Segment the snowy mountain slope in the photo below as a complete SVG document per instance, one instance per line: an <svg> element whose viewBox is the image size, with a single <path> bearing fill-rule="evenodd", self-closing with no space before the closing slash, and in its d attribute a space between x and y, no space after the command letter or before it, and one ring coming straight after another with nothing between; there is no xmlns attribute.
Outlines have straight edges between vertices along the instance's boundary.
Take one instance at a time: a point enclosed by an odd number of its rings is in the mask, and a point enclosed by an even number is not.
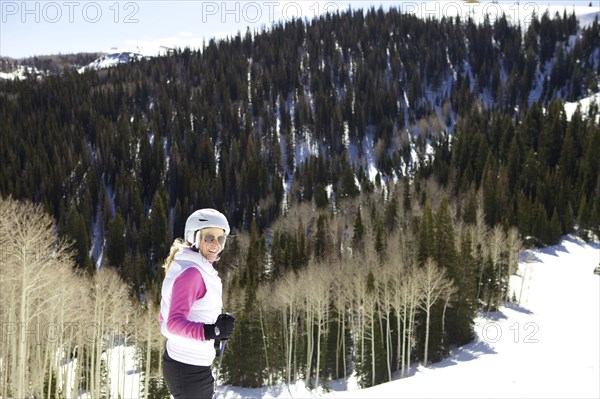
<svg viewBox="0 0 600 399"><path fill-rule="evenodd" d="M71 69L75 69L80 73L91 70L96 71L126 63L139 61L148 57L136 52L126 51L118 51L103 55L88 64L69 64L66 68ZM23 80L33 76L39 80L47 76L57 74L48 70L42 70L30 64L32 59L25 59L23 60L5 60L2 64L2 70L0 70L0 80ZM43 56L42 58L50 58L53 56Z"/></svg>
<svg viewBox="0 0 600 399"><path fill-rule="evenodd" d="M107 54L95 60L86 66L78 69L79 72L82 73L88 70L98 70L112 67L121 64L143 60L144 56L138 53L132 52L116 52L114 53Z"/></svg>
<svg viewBox="0 0 600 399"><path fill-rule="evenodd" d="M575 397L580 398L600 398L600 276L593 274L593 270L600 260L600 244L584 242L572 236L567 236L557 245L534 252L529 262L520 261L518 274L511 280L511 288L520 299L522 304L505 306L498 312L480 315L476 320L475 331L477 336L474 342L454 350L449 358L428 368L418 367L412 370L412 376L366 389L343 389L354 386L353 381L333 387L331 393L320 389L316 392L306 390L301 383L292 387L278 386L267 389L245 389L234 387L219 388L220 398L304 398L312 397L339 398L526 398L534 397L555 398Z"/></svg>
<svg viewBox="0 0 600 399"><path fill-rule="evenodd" d="M24 65L18 65L14 71L10 72L0 72L0 80L20 80L25 79L29 76L36 76L39 80L44 74L36 68Z"/></svg>

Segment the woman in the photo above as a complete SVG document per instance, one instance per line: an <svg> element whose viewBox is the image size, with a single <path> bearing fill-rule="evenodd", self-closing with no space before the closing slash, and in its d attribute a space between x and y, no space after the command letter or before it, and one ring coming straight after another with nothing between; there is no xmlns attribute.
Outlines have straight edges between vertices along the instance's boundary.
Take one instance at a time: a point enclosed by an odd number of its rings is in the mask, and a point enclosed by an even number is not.
<svg viewBox="0 0 600 399"><path fill-rule="evenodd" d="M214 380L211 370L211 365L215 357L214 339L224 340L230 337L233 331L235 319L231 314L222 314L222 284L217 272L213 267L225 245L230 229L227 219L223 214L213 209L201 209L192 213L185 223L184 240L176 239L163 266L167 271L162 285L160 317L162 334L167 338L166 350L163 356L164 363L163 373L172 396L176 399L193 398L212 398L214 393Z"/></svg>

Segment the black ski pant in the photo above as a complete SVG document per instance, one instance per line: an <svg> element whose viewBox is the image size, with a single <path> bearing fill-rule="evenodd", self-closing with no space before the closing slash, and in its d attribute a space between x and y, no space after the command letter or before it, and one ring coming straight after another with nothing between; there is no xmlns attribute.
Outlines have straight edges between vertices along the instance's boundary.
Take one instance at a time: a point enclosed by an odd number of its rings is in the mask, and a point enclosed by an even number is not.
<svg viewBox="0 0 600 399"><path fill-rule="evenodd" d="M210 366L198 366L186 364L172 359L165 349L163 357L163 374L171 394L176 399L212 399L214 394L214 380Z"/></svg>

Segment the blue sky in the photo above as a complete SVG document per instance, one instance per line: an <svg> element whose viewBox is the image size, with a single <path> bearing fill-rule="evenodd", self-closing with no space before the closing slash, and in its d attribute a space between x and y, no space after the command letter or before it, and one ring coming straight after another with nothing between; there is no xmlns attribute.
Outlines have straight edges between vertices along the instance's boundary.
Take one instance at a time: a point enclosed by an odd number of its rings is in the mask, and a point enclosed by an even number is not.
<svg viewBox="0 0 600 399"><path fill-rule="evenodd" d="M83 52L109 52L113 49L136 51L146 54L156 54L160 46L201 48L210 38L222 38L246 31L248 26L252 31L270 27L273 23L300 17L311 19L328 11L336 12L348 9L365 9L372 6L388 8L393 5L408 13L438 16L457 12L465 15L470 12L481 14L485 10L494 14L498 5L490 0L482 0L480 5L468 5L462 0L369 1L365 0L335 1L300 0L293 1L271 0L239 1L168 1L164 0L108 1L67 0L45 1L0 0L0 56L18 58L36 55ZM522 19L548 5L564 7L580 6L587 7L591 1L595 4L594 11L599 11L598 0L559 0L536 1L499 0L515 18Z"/></svg>

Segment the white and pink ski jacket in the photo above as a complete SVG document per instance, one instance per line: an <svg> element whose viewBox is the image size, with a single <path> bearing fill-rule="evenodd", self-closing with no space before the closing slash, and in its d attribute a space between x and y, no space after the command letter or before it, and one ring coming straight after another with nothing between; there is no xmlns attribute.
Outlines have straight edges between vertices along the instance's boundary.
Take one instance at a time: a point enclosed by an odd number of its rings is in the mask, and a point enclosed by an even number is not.
<svg viewBox="0 0 600 399"><path fill-rule="evenodd" d="M210 262L200 254L190 249L184 248L176 254L167 272L162 285L162 294L160 314L161 332L167 339L167 353L173 359L183 363L201 366L210 366L215 358L214 340L205 340L203 327L204 323L215 323L218 316L222 311L222 283L218 273Z"/></svg>

